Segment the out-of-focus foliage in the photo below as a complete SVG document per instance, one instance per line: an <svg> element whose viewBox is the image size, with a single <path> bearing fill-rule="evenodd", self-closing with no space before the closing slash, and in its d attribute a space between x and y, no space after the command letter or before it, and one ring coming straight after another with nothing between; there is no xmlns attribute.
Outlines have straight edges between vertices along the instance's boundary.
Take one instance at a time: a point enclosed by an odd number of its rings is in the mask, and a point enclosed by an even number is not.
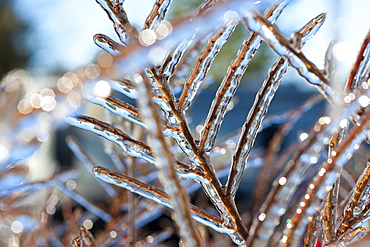
<svg viewBox="0 0 370 247"><path fill-rule="evenodd" d="M15 14L11 4L11 0L0 0L0 79L7 72L13 69L18 68L22 68L27 65L27 61L30 56L30 51L25 44L25 35L29 29L29 26L24 22Z"/></svg>

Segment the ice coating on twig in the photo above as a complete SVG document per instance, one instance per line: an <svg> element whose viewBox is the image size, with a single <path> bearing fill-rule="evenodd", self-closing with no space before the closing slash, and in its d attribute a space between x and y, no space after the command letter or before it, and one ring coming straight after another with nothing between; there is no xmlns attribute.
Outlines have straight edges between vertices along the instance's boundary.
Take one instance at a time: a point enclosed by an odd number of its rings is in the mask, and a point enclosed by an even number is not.
<svg viewBox="0 0 370 247"><path fill-rule="evenodd" d="M353 190L349 199L349 203L344 210L344 214L342 217L341 223L339 228L337 231L337 235L341 235L350 229L357 225L353 218L359 219L359 212L357 212L356 207L362 207L361 203L368 200L369 185L370 177L370 159L369 159L365 168L358 180ZM360 210L361 213L364 213L365 211Z"/></svg>
<svg viewBox="0 0 370 247"><path fill-rule="evenodd" d="M256 97L255 102L250 111L247 119L244 125L238 142L236 151L233 157L232 165L226 186L227 193L233 197L234 197L239 186L246 163L248 157L252 148L260 126L266 114L271 101L279 86L283 76L286 72L289 64L284 59L280 59L269 71L269 77L265 81L262 87Z"/></svg>
<svg viewBox="0 0 370 247"><path fill-rule="evenodd" d="M122 174L115 173L101 167L95 167L93 171L95 176L100 179L104 181L129 190L135 193L152 200L166 207L173 208L170 202L167 194L149 185L144 184L138 181L131 178L127 177ZM191 209L192 213L192 217L203 224L210 227L216 231L231 234L233 233L233 229L221 223L223 221L216 216L206 212L194 206L193 205Z"/></svg>
<svg viewBox="0 0 370 247"><path fill-rule="evenodd" d="M112 1L108 0L96 0L97 3L102 7L109 17L112 22L117 35L123 43L128 39L127 34L136 33L138 33L137 32L128 20L127 15L123 7L123 3L121 2Z"/></svg>
<svg viewBox="0 0 370 247"><path fill-rule="evenodd" d="M319 69L310 61L306 58L299 48L292 46L289 42L280 32L275 26L265 19L259 15L255 14L246 13L244 17L249 29L257 33L262 36L264 40L276 53L287 58L291 66L295 68L301 76L305 78L309 83L317 87L320 93L321 93L330 101L338 102L339 101L336 97L332 88L330 87L328 82Z"/></svg>
<svg viewBox="0 0 370 247"><path fill-rule="evenodd" d="M178 107L180 109L185 112L186 112L198 91L201 84L205 78L210 67L214 59L224 44L234 31L236 26L238 23L238 17L236 13L234 13L233 19L227 21L220 29L211 39L198 58L197 63L194 68L191 74L187 80L182 93Z"/></svg>
<svg viewBox="0 0 370 247"><path fill-rule="evenodd" d="M244 41L237 53L228 69L227 73L218 89L216 96L208 113L201 136L200 150L210 151L213 146L222 123L228 106L236 91L240 83L241 78L249 65L254 55L261 43L261 38L254 33L251 33ZM274 22L289 1L279 1L279 3L274 4L266 12L266 17Z"/></svg>
<svg viewBox="0 0 370 247"><path fill-rule="evenodd" d="M113 113L126 119L136 124L145 128L146 128L145 124L143 122L138 110L135 107L112 96L109 96L105 98L100 97L96 96L92 96L90 97L85 97L86 100L90 102L101 106Z"/></svg>
<svg viewBox="0 0 370 247"><path fill-rule="evenodd" d="M357 88L359 83L367 79L366 76L369 77L370 62L370 31L369 31L362 45L356 60L350 72L346 85L346 93L355 92Z"/></svg>
<svg viewBox="0 0 370 247"><path fill-rule="evenodd" d="M261 124L266 114L272 100L280 84L280 83L288 68L288 61L284 58L280 58L271 68L268 73L269 75L265 80L260 90L257 95L254 103L249 113L238 142L237 148L233 158L232 166L229 175L226 187L227 193L232 196L235 196L238 187L244 171L247 159L252 148ZM299 37L299 44L295 44L300 47L318 31L317 26L321 26L324 16L320 15L317 22L316 18L312 20L296 33L296 37Z"/></svg>
<svg viewBox="0 0 370 247"><path fill-rule="evenodd" d="M369 126L370 115L369 113L361 119L361 124L354 127L345 139L340 143L336 149L336 154L331 159L329 158L321 167L319 174L313 178L313 179L306 193L310 196L305 197L298 208L296 213L292 220L293 227L289 227L285 229L284 234L285 238L282 240L282 244L285 245L295 244L300 241L308 223L308 216L312 215L316 211L315 207L319 206L319 205L326 194L328 186L331 188L336 179L338 170L344 165L357 149L355 148L363 142L366 136Z"/></svg>
<svg viewBox="0 0 370 247"><path fill-rule="evenodd" d="M192 219L189 211L190 207L190 201L186 192L180 183L179 179L176 175L175 169L173 165L175 160L163 136L160 118L158 111L151 97L151 86L148 80L137 78L136 80L138 91L142 96L138 101L144 121L147 124L150 135L149 135L155 157L155 160L159 170L160 175L159 178L169 196L170 203L172 204L174 210L172 217L179 230L179 234L186 247L187 246L204 246L199 230Z"/></svg>
<svg viewBox="0 0 370 247"><path fill-rule="evenodd" d="M128 136L120 130L106 123L91 117L85 117L82 116L78 117L67 117L66 122L72 125L77 127L97 134L117 144L129 155L134 157L138 157L142 158L150 163L154 164L154 158L150 150L149 146L142 142L133 139Z"/></svg>
<svg viewBox="0 0 370 247"><path fill-rule="evenodd" d="M94 35L94 40L95 44L107 52L113 55L115 55L123 51L124 51L125 47L118 43L113 40L107 36L103 34L98 34Z"/></svg>
<svg viewBox="0 0 370 247"><path fill-rule="evenodd" d="M155 2L151 12L146 19L145 22L143 29L153 29L159 22L163 20L168 10L170 5L172 2L172 0L156 0L156 2Z"/></svg>

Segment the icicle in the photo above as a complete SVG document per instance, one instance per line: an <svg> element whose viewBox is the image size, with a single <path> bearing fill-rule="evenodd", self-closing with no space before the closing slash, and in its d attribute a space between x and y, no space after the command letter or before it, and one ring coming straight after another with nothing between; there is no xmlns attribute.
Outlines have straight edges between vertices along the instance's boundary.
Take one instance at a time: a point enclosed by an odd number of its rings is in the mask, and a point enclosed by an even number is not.
<svg viewBox="0 0 370 247"><path fill-rule="evenodd" d="M113 55L116 55L123 51L124 51L125 47L118 43L113 40L107 36L103 34L95 34L93 38L96 45L98 46L107 52Z"/></svg>
<svg viewBox="0 0 370 247"><path fill-rule="evenodd" d="M198 58L197 63L194 68L191 74L187 80L179 102L178 108L185 112L186 112L198 91L201 84L205 78L212 63L218 53L223 46L234 31L236 26L238 23L238 15L234 12L235 15L223 26L221 28L209 41L207 45L204 49L201 54Z"/></svg>
<svg viewBox="0 0 370 247"><path fill-rule="evenodd" d="M241 78L249 65L254 55L261 43L261 38L254 33L251 33L244 41L241 48L240 48L228 69L227 73L218 89L216 96L208 113L201 136L200 150L211 151L222 123L228 106L236 91L240 83ZM289 1L285 2L280 2L275 5L275 3L266 13L266 17L273 21L277 18L283 9Z"/></svg>

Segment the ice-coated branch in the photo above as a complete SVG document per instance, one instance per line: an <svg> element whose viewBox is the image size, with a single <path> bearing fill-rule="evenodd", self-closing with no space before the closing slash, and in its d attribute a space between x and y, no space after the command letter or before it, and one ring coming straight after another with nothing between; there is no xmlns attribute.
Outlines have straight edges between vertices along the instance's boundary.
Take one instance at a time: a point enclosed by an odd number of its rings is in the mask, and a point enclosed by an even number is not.
<svg viewBox="0 0 370 247"><path fill-rule="evenodd" d="M150 14L148 16L145 21L145 23L143 29L153 29L159 22L163 20L168 10L170 5L172 2L172 0L156 0Z"/></svg>
<svg viewBox="0 0 370 247"><path fill-rule="evenodd" d="M230 65L224 78L217 92L207 116L201 135L200 150L209 151L211 150L215 142L218 133L223 121L227 108L239 85L243 74L244 74L261 43L261 38L255 33L251 33L244 41ZM280 1L277 3L272 5L266 12L265 17L274 22L289 1Z"/></svg>
<svg viewBox="0 0 370 247"><path fill-rule="evenodd" d="M133 157L137 157L142 158L148 162L152 164L156 164L151 148L144 142L133 139L127 135L119 129L111 125L97 119L91 117L83 116L77 116L73 117L67 117L66 122L74 126L94 133L105 138L110 141L120 146L124 152ZM172 164L175 164L180 177L195 179L200 182L204 181L203 177L204 177L203 173L200 171L192 168L180 162L176 161Z"/></svg>
<svg viewBox="0 0 370 247"><path fill-rule="evenodd" d="M138 100L143 119L147 126L150 134L150 138L156 163L160 173L159 178L169 196L170 203L173 207L173 212L172 217L179 230L179 234L186 247L187 246L204 246L200 233L194 221L192 220L190 212L190 201L186 192L182 186L176 173L174 165L175 161L172 153L167 145L162 132L161 119L155 104L152 100L151 87L149 81L144 78L136 78L137 88L141 96Z"/></svg>
<svg viewBox="0 0 370 247"><path fill-rule="evenodd" d="M253 191L253 197L251 209L254 214L255 208L259 207L260 203L262 204L263 200L268 192L267 192L270 187L270 183L273 179L278 170L284 165L287 159L284 159L284 154L282 153L278 154L282 143L284 139L299 118L303 117L306 112L310 110L314 106L320 102L321 102L323 98L321 94L317 94L304 102L303 104L289 112L288 116L285 117L285 121L281 125L273 136L268 145L265 155L265 161L260 169L255 188L259 188ZM265 118L263 124L269 119ZM285 152L290 153L288 148Z"/></svg>
<svg viewBox="0 0 370 247"><path fill-rule="evenodd" d="M318 175L315 176L311 181L304 197L298 207L295 214L292 218L292 222L284 231L284 235L281 240L281 246L294 246L299 242L303 235L308 222L308 217L313 215L317 211L317 207L319 207L322 200L327 193L327 189L332 187L333 184L336 180L338 171L346 164L349 158L353 155L357 148L365 139L370 126L370 113L368 113L362 117L359 125L354 126L347 136L338 146L333 154L332 158L328 158L326 162L322 165Z"/></svg>
<svg viewBox="0 0 370 247"><path fill-rule="evenodd" d="M345 120L353 117L353 114L363 107L359 104L359 98L369 99L367 97L368 92L365 94L359 94L345 109L337 108L339 115L335 118L322 117L310 132L307 139L304 140L301 145L298 146L297 150L291 159L286 165L282 173L276 178L270 191L266 199L259 212L260 218L255 218L250 229L251 233L250 241L255 242L259 247L262 243L266 243L273 232L272 224L279 221L280 216L286 212L287 204L299 185L302 181L309 165L316 163L318 154L322 148L324 138L328 138L339 129L340 123L343 119Z"/></svg>
<svg viewBox="0 0 370 247"><path fill-rule="evenodd" d="M309 60L306 57L301 51L301 50L290 43L281 33L276 26L264 18L254 13L253 14L247 13L243 19L250 30L259 34L270 47L279 55L287 58L291 66L295 68L301 76L307 80L311 84L317 87L320 93L321 93L331 102L339 102L339 100L335 95L333 89L329 86L329 82L318 68Z"/></svg>
<svg viewBox="0 0 370 247"><path fill-rule="evenodd" d="M226 187L226 194L234 197L242 177L249 154L252 148L261 124L266 114L272 100L280 84L280 83L288 68L288 63L286 58L280 58L271 68L268 73L268 77L264 81L263 85L257 95L253 105L249 112L247 119L243 127L233 159ZM298 40L296 46L300 47L317 32L318 28L322 25L325 15L321 14L309 22L301 29L297 32L295 36Z"/></svg>
<svg viewBox="0 0 370 247"><path fill-rule="evenodd" d="M197 62L192 71L190 75L187 79L178 104L178 108L185 112L186 112L198 91L201 84L205 78L213 61L220 50L234 31L236 26L238 23L238 17L236 13L232 20L228 21L219 29L217 33L212 36L208 41L208 43L199 56Z"/></svg>
<svg viewBox="0 0 370 247"><path fill-rule="evenodd" d="M138 109L131 105L125 102L124 102L113 96L103 97L96 96L93 96L89 97L85 97L86 100L90 102L101 106L113 113L126 119L136 124L145 128L146 128L145 124L143 122L139 112Z"/></svg>
<svg viewBox="0 0 370 247"><path fill-rule="evenodd" d="M106 182L129 190L144 197L154 201L166 207L173 208L173 206L170 202L168 195L164 192L152 186L143 183L139 181L119 173L112 172L105 168L99 167L95 167L93 171L95 176L100 179ZM191 206L192 217L201 223L217 231L229 234L233 234L234 231L233 228L227 225L223 224L223 221L219 217L209 213L201 209L194 206Z"/></svg>
<svg viewBox="0 0 370 247"><path fill-rule="evenodd" d="M249 113L246 121L243 127L232 162L226 186L226 194L235 197L238 188L244 171L247 160L253 145L262 121L267 113L268 108L279 86L283 76L287 72L288 64L285 59L281 59L269 70L269 75L257 95L254 103Z"/></svg>
<svg viewBox="0 0 370 247"><path fill-rule="evenodd" d="M366 192L364 193L365 188L369 188L370 174L370 159L368 159L367 165L361 175L357 181L355 186L352 192L350 197L349 202L344 210L340 226L336 233L337 237L343 234L354 226L360 219L358 210L363 206L359 203L362 199L362 197L367 198Z"/></svg>
<svg viewBox="0 0 370 247"><path fill-rule="evenodd" d="M114 55L120 52L124 51L125 47L104 34L95 34L93 38L96 45L98 46L107 52L113 55Z"/></svg>
<svg viewBox="0 0 370 247"><path fill-rule="evenodd" d="M304 240L304 247L311 247L316 246L317 240L319 236L321 228L320 226L321 224L321 219L319 211L314 214L314 215L307 228L307 232L306 236Z"/></svg>
<svg viewBox="0 0 370 247"><path fill-rule="evenodd" d="M346 84L346 93L355 92L357 87L359 83L365 76L369 77L370 75L365 73L369 73L370 65L370 30L363 42L359 52L357 56L357 58L351 70L348 78Z"/></svg>
<svg viewBox="0 0 370 247"><path fill-rule="evenodd" d="M161 80L155 77L153 71L151 74L157 83L159 90L161 90L163 97L167 103L175 117L184 138L184 142L188 143L192 154L195 155L191 158L196 161L193 165L196 165L194 169L201 169L204 173L204 179L201 183L202 187L214 205L220 213L223 219L225 224L235 224L237 236L233 237L233 241L239 244L245 242L247 231L240 217L233 199L224 195L224 191L212 165L209 158L205 153L200 151L197 146L182 111L176 107L176 103L172 94L167 85Z"/></svg>
<svg viewBox="0 0 370 247"><path fill-rule="evenodd" d="M112 126L104 122L94 118L85 116L78 116L74 117L67 117L66 122L76 127L92 132L109 140L119 145L122 149L125 152L129 155L134 157L138 157L142 158L148 162L153 164L155 163L154 158L149 146L143 142L133 139L119 129Z"/></svg>
<svg viewBox="0 0 370 247"><path fill-rule="evenodd" d="M126 12L123 7L123 2L119 1L113 3L113 1L107 0L95 0L103 9L107 14L109 18L113 23L114 28L116 33L122 42L124 43L128 37L125 36L127 35L137 37L137 31L130 23L127 16Z"/></svg>

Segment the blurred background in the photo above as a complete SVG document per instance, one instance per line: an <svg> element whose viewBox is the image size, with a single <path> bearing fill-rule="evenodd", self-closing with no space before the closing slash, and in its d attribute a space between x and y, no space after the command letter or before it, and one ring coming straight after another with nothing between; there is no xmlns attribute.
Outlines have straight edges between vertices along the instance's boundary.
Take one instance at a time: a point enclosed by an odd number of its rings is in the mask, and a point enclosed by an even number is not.
<svg viewBox="0 0 370 247"><path fill-rule="evenodd" d="M103 33L113 38L116 37L111 24L105 13L94 0L61 0L57 1L39 0L0 0L0 21L1 45L0 49L1 69L2 74L14 68L25 68L35 76L43 76L74 69L80 66L85 66L94 60L101 50L93 43L92 38L95 33ZM314 39L308 43L304 49L305 53L313 62L319 66L323 64L323 57L330 41L335 40L342 43L337 48L337 58L348 66L352 63L355 55L369 27L370 19L368 12L370 8L370 2L366 0L356 0L352 1L336 0L325 1L315 0L306 1L300 0L293 0L276 23L280 29L287 35L297 30L307 21L321 13L328 13L325 24ZM140 29L154 1L148 0L141 0L139 8L136 1L126 0L124 4L129 18L134 25ZM185 2L181 1L174 1L172 8L172 17L190 10L201 1L190 0Z"/></svg>
<svg viewBox="0 0 370 247"><path fill-rule="evenodd" d="M95 62L102 50L93 43L93 36L98 33L103 33L118 41L112 25L106 14L94 0L61 0L57 1L43 0L0 0L0 78L10 71L21 71L23 78L29 82L27 88L27 97L47 86L51 87L56 85L59 78L69 71L88 66ZM311 19L321 13L327 13L326 21L315 37L307 43L303 50L304 54L319 67L323 67L325 52L331 41L336 40L337 42L333 52L338 62L337 79L336 83L343 83L369 27L370 21L370 1L366 0L345 1L341 0L322 1L318 0L293 0L277 21L277 25L287 37ZM255 95L266 75L268 69L277 57L263 43L245 76L227 115L221 130L221 136L227 133L231 133L241 127L247 115L247 109L252 105ZM83 143L94 143L94 145L86 145L87 150L97 162L105 162L103 149L99 144L99 138L95 135L74 129L62 124L58 131L52 134L54 138L45 138L43 151L38 151L40 156L48 152L49 159L41 161L36 158L30 161L33 171L31 176L35 179L48 178L53 170L49 163L57 162L64 167L72 167L75 159L65 144L65 137L73 131L79 135ZM213 77L213 82L194 103L197 107L190 109L191 125L195 130L203 122L218 86L236 50L240 45L247 32L243 26L239 25L236 31L218 55L210 73ZM300 104L311 96L317 93L316 89L297 76L297 72L291 68L285 77L268 114L280 113ZM141 0L140 4L132 0L125 0L124 5L130 21L140 30L155 1L149 0ZM320 105L306 114L298 123L293 135L289 136L286 144L299 138L296 133L301 133L307 130L326 106ZM191 13L201 1L189 0L191 1L174 1L170 10L169 17L174 18ZM273 126L260 134L255 145L265 147L278 126ZM82 185L78 188L93 196L97 194L88 190L89 185Z"/></svg>
<svg viewBox="0 0 370 247"><path fill-rule="evenodd" d="M28 94L39 91L46 86L56 85L59 78L69 71L94 63L102 50L93 43L93 36L98 33L103 33L118 41L112 25L106 14L94 0L0 0L0 79L11 71L22 71L22 75L29 81ZM343 0L293 0L277 21L277 25L286 36L299 29L311 19L321 13L328 13L325 23L314 38L307 43L303 50L304 54L319 67L323 67L325 51L333 39L337 41L333 51L338 63L337 77L335 83L343 83L370 26L370 1L366 0L347 1ZM268 69L276 59L276 55L263 45L257 54L248 71L225 119L220 135L230 133L241 127L253 102L255 95L266 75ZM50 176L50 164L43 164L56 159L59 164L65 167L73 166L74 160L65 143L65 136L72 131L80 136L82 143L94 143L94 145L86 145L86 149L98 164L105 161L102 147L97 136L62 125L58 131L52 134L55 138L46 139L43 154L49 153L49 160L37 160L31 161L37 171L37 179ZM194 129L203 122L218 85L237 49L248 32L240 24L237 30L218 56L215 64L210 72L213 77L213 82L195 102L196 108L190 110L191 124ZM292 108L317 93L316 89L310 86L291 69L285 77L268 114L280 113ZM145 19L152 7L154 0L140 0L140 4L133 0L126 0L124 5L131 23L140 30ZM297 134L307 130L326 106L320 104L299 121L294 135L288 137L288 141L298 139ZM170 14L172 18L191 12L201 1L174 1ZM255 145L265 147L278 126L272 126L260 135ZM93 197L100 194L90 190L91 186L79 184L79 190L85 195ZM254 183L253 179L249 178L250 184Z"/></svg>

